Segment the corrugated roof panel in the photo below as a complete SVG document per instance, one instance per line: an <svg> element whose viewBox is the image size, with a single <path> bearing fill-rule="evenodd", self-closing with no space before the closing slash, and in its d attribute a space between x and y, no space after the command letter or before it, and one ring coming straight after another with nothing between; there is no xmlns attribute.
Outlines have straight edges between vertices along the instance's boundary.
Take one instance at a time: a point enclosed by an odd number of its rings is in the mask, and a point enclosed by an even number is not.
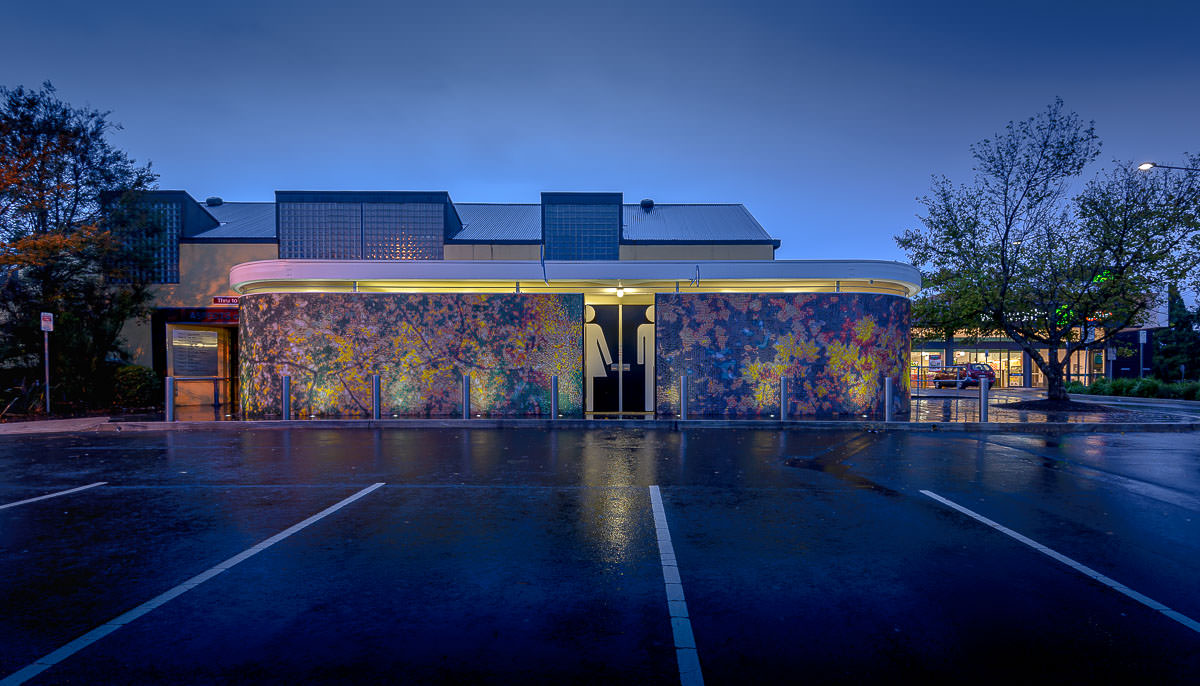
<svg viewBox="0 0 1200 686"><path fill-rule="evenodd" d="M623 205L623 236L626 241L772 241L771 237L741 204L657 204L648 212L636 204ZM454 203L464 227L453 239L478 242L505 241L539 242L541 237L541 205L533 204ZM245 238L262 239L275 239L275 204L271 202L226 202L221 205L203 208L221 222L220 226L197 234L195 238L212 240Z"/></svg>
<svg viewBox="0 0 1200 686"><path fill-rule="evenodd" d="M541 242L541 216L539 204L508 204L454 203L463 224L463 229L453 238L457 240L488 241L518 241Z"/></svg>
<svg viewBox="0 0 1200 686"><path fill-rule="evenodd" d="M649 211L642 209L640 205L623 205L624 239L636 241L772 241L771 237L741 204L655 204Z"/></svg>
<svg viewBox="0 0 1200 686"><path fill-rule="evenodd" d="M220 226L197 234L195 239L225 239L248 238L260 239L276 237L275 202L226 202L220 205L212 206L203 205L204 209L220 222Z"/></svg>

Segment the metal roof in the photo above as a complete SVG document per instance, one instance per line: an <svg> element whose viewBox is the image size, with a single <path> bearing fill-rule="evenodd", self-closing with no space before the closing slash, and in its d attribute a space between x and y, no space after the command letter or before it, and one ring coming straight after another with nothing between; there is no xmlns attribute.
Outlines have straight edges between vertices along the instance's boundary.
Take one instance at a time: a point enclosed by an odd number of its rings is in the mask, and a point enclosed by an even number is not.
<svg viewBox="0 0 1200 686"><path fill-rule="evenodd" d="M212 206L200 204L205 210L220 222L220 226L198 233L193 239L206 240L233 239L275 239L276 233L275 202L224 202L223 204Z"/></svg>
<svg viewBox="0 0 1200 686"><path fill-rule="evenodd" d="M636 204L623 206L624 239L632 241L711 242L738 242L751 241L772 242L772 238L741 204L655 204L649 211Z"/></svg>
<svg viewBox="0 0 1200 686"><path fill-rule="evenodd" d="M477 241L508 241L541 242L541 217L539 204L508 204L454 203L463 224L463 229L452 240Z"/></svg>
<svg viewBox="0 0 1200 686"><path fill-rule="evenodd" d="M639 242L773 242L772 238L742 204L656 204L648 212L638 204L624 204L623 209L623 240ZM476 242L515 242L538 243L541 238L541 204L454 203L464 227L450 240ZM272 239L276 237L275 202L227 202L214 206L202 205L221 225L200 233L193 238L200 240Z"/></svg>

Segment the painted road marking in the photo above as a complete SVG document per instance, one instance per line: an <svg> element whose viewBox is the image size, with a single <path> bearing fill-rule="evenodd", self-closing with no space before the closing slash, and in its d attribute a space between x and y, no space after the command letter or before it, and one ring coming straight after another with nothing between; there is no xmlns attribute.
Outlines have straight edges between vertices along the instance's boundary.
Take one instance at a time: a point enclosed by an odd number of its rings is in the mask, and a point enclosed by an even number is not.
<svg viewBox="0 0 1200 686"><path fill-rule="evenodd" d="M694 637L674 550L669 531L659 487L653 484L649 488L657 537L657 542L664 579L681 683L684 686L703 685L703 679Z"/></svg>
<svg viewBox="0 0 1200 686"><path fill-rule="evenodd" d="M275 544L376 490L385 484L381 482L372 485L238 554L226 560L77 638L0 681L0 686L13 686L21 684L131 622Z"/></svg>
<svg viewBox="0 0 1200 686"><path fill-rule="evenodd" d="M930 491L921 489L921 493L1023 543L1048 556L1154 610L1182 624L1195 632L1200 633L1200 623L1090 568L1031 539Z"/></svg>
<svg viewBox="0 0 1200 686"><path fill-rule="evenodd" d="M0 505L0 509L4 509L47 499L77 492L107 484L109 482L96 482L87 485L23 500L11 503Z"/></svg>

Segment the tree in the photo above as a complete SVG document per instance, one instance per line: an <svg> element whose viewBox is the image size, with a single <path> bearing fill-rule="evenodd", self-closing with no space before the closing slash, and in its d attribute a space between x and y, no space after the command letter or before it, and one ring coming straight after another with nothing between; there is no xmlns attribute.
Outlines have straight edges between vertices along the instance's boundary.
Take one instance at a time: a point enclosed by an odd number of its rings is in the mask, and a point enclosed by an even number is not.
<svg viewBox="0 0 1200 686"><path fill-rule="evenodd" d="M1189 311L1185 304L1177 286L1173 285L1169 288L1168 303L1169 328L1156 334L1154 359L1156 376L1166 381L1177 380L1189 376L1196 377L1200 370L1200 309Z"/></svg>
<svg viewBox="0 0 1200 686"><path fill-rule="evenodd" d="M138 210L137 193L151 189L156 178L148 165L140 166L108 142L108 135L120 127L108 121L108 112L71 106L59 99L48 82L39 90L0 87L0 363L7 368L37 368L43 348L37 313L47 311L56 314L51 363L57 385L77 399L101 401L105 383L104 363L111 355L121 355L119 332L128 319L143 314L150 296L148 286L153 264L153 238L159 231L147 213Z"/></svg>
<svg viewBox="0 0 1200 686"><path fill-rule="evenodd" d="M1071 195L1072 183L1078 184L1086 167L1098 157L1101 144L1093 128L1057 100L1043 112L1023 122L1010 122L1003 132L972 146L975 176L971 185L955 185L945 177L935 177L930 195L919 199L926 209L921 228L907 230L895 238L912 262L926 273L938 275L935 294L975 298L973 305L954 309L981 318L1019 344L1046 376L1050 400L1067 400L1064 369L1075 351L1102 347L1119 330L1140 322L1164 285L1196 277L1195 267L1200 261L1200 175L1193 172L1144 174L1129 164L1119 165L1087 182L1077 194ZM1200 159L1193 157L1187 166L1196 166ZM918 304L918 315L927 308Z"/></svg>

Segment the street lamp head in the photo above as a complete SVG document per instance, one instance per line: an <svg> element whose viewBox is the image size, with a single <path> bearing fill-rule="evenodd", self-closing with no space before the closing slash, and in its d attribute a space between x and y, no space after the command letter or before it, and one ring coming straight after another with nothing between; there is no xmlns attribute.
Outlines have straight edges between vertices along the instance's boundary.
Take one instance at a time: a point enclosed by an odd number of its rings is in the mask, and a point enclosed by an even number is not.
<svg viewBox="0 0 1200 686"><path fill-rule="evenodd" d="M1139 165L1138 169L1142 171L1147 171L1159 165L1153 162L1146 162Z"/></svg>

